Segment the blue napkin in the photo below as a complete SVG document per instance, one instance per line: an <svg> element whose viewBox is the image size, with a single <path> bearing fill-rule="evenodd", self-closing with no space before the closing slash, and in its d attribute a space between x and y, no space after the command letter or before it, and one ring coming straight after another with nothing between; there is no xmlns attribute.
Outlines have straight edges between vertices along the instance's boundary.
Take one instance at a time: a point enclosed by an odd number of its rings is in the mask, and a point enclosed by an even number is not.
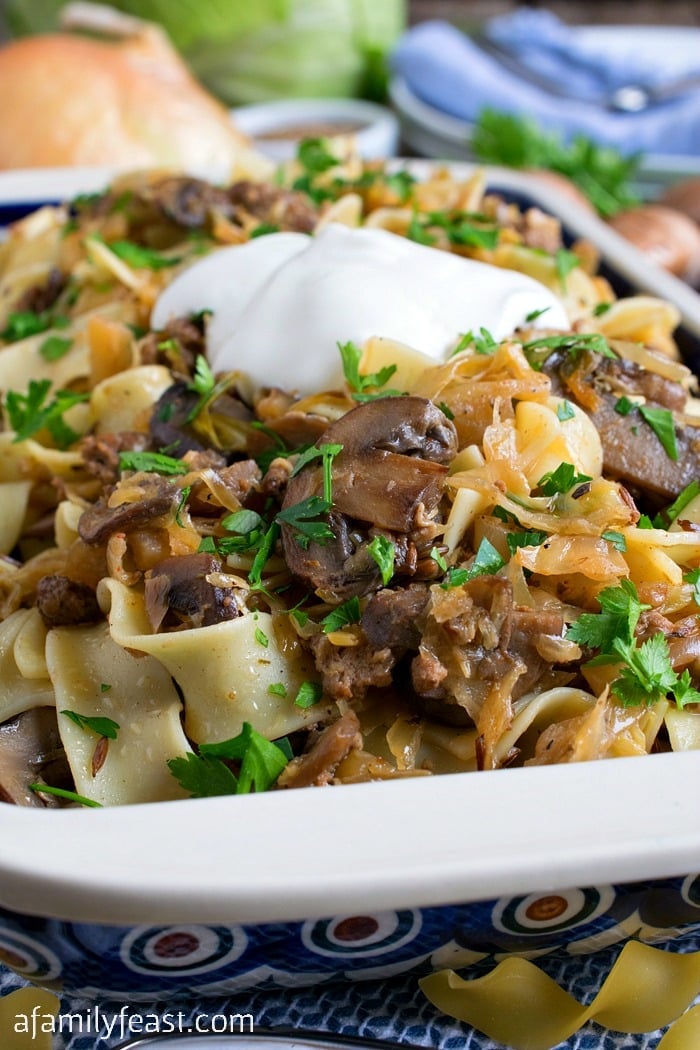
<svg viewBox="0 0 700 1050"><path fill-rule="evenodd" d="M670 84L689 74L700 74L700 30L689 27L631 27L612 29L568 27L548 10L524 10L489 21L481 31L487 40L497 45L540 78L547 78L557 89L575 96L575 100L557 95L503 64L499 57L450 24L439 21L424 22L406 31L393 54L393 67L414 94L437 109L467 121L474 121L484 107L531 117L548 130L557 131L567 139L578 132L628 153L639 151L700 156L700 85L638 113L622 113L609 110L605 103L612 89L631 83L655 86Z"/></svg>

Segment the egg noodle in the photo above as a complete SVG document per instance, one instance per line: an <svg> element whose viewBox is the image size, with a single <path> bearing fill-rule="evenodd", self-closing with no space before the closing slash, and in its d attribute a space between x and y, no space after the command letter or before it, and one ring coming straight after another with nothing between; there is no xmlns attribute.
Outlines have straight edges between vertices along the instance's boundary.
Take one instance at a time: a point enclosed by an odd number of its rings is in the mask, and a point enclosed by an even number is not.
<svg viewBox="0 0 700 1050"><path fill-rule="evenodd" d="M424 181L330 154L324 141L306 142L274 186L241 181L227 188L162 173L121 177L104 193L37 211L14 225L0 251L0 376L5 430L0 434L0 758L24 739L24 757L9 780L0 773L0 797L25 805L115 804L623 756L700 747L697 664L700 653L700 464L694 379L673 344L676 309L647 295L617 300L589 244L564 245L558 221L533 208L524 210L487 191L481 173L463 181L439 169ZM454 333L453 352L438 364L413 347L377 335L358 347L337 332L344 387L300 396L235 372L213 375L207 361L207 312L171 320L160 332L148 329L152 306L174 277L219 248L290 230L311 234L328 223L374 228L534 277L562 300L570 328L553 330L531 315L502 342L485 330Z"/></svg>

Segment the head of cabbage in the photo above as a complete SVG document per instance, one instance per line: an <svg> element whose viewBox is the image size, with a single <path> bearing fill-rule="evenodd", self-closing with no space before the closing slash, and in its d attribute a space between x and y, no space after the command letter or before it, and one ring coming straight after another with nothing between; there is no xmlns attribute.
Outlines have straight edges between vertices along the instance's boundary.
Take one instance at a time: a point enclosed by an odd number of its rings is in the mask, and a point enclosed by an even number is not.
<svg viewBox="0 0 700 1050"><path fill-rule="evenodd" d="M382 93L386 56L405 26L406 0L114 0L109 6L163 26L187 61L195 76L226 104L239 105L285 97L377 97ZM16 35L56 31L63 0L6 0L5 17L10 31Z"/></svg>

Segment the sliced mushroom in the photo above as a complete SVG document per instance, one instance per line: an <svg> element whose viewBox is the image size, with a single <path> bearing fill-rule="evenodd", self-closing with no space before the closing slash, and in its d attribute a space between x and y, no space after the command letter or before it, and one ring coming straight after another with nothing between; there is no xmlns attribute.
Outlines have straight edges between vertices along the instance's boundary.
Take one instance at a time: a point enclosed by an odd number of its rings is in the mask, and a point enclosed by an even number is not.
<svg viewBox="0 0 700 1050"><path fill-rule="evenodd" d="M64 804L57 798L48 794L40 796L28 786L38 782L69 789L73 786L69 769L62 746L58 729L55 709L51 707L39 707L27 711L0 726L0 801L18 805L36 807L56 807Z"/></svg>
<svg viewBox="0 0 700 1050"><path fill-rule="evenodd" d="M129 532L155 521L172 512L177 504L181 491L168 480L157 475L151 475L142 483L143 498L111 507L99 502L85 511L80 518L78 525L78 532L82 540L89 545L96 546L105 543L114 532Z"/></svg>
<svg viewBox="0 0 700 1050"><path fill-rule="evenodd" d="M332 779L338 766L354 747L361 746L360 727L359 721L354 711L349 711L322 731L308 752L290 762L279 778L278 785L283 788L295 788L327 785Z"/></svg>
<svg viewBox="0 0 700 1050"><path fill-rule="evenodd" d="M189 627L207 626L238 617L243 611L237 601L234 589L220 586L211 579L216 574L221 573L221 563L210 554L202 553L168 558L158 564L147 576L145 583L145 602L148 615L154 630L159 630L169 612L173 614L177 624L185 623Z"/></svg>
<svg viewBox="0 0 700 1050"><path fill-rule="evenodd" d="M434 513L441 498L448 461L456 454L456 432L451 422L431 402L420 397L383 398L360 405L329 426L323 435L323 444L341 444L342 450L333 461L332 478L333 507L328 519L335 538L327 544L312 542L305 549L298 543L294 528L284 523L282 537L286 561L292 572L329 600L365 593L380 586L381 576L367 549L368 527L404 535L415 532L420 510L428 516ZM289 480L282 509L288 509L312 497L323 494L323 469L314 462Z"/></svg>
<svg viewBox="0 0 700 1050"><path fill-rule="evenodd" d="M71 626L97 622L102 616L94 590L85 584L75 581L64 575L58 574L51 574L42 578L37 585L37 607L46 625L50 628L61 626Z"/></svg>

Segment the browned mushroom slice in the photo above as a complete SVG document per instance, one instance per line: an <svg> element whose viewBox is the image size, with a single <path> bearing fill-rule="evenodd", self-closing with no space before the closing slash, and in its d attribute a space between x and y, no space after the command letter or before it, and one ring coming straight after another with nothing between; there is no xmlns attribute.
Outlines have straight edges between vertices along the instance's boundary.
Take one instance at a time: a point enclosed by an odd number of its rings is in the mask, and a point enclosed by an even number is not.
<svg viewBox="0 0 700 1050"><path fill-rule="evenodd" d="M93 589L85 584L73 580L61 574L51 574L42 578L37 585L37 607L45 623L49 628L61 626L72 626L95 622L101 619L102 615Z"/></svg>
<svg viewBox="0 0 700 1050"><path fill-rule="evenodd" d="M113 533L134 531L172 512L176 506L180 495L180 490L168 480L157 475L153 475L140 486L144 498L110 507L100 502L89 508L82 515L78 524L78 532L80 537L86 544L95 546L105 543Z"/></svg>
<svg viewBox="0 0 700 1050"><path fill-rule="evenodd" d="M73 786L58 730L55 708L50 707L38 707L25 712L0 726L0 801L24 806L41 807L56 807L64 804L58 798L48 795L40 796L29 788L31 783L40 782L69 789Z"/></svg>
<svg viewBox="0 0 700 1050"><path fill-rule="evenodd" d="M292 760L283 772L278 782L279 787L294 788L326 785L331 781L338 766L354 747L360 743L359 731L360 727L358 718L353 711L349 711L339 719L323 730L311 747L304 755Z"/></svg>
<svg viewBox="0 0 700 1050"><path fill-rule="evenodd" d="M233 589L219 586L210 580L213 574L221 573L221 563L210 554L202 553L167 558L156 566L147 577L145 584L145 600L147 613L154 629L158 630L169 612L173 613L178 623L184 622L191 627L207 626L238 617L242 611L236 600Z"/></svg>
<svg viewBox="0 0 700 1050"><path fill-rule="evenodd" d="M282 538L286 560L292 572L330 600L365 593L380 586L381 578L367 551L366 526L405 535L415 531L420 510L429 515L435 511L442 495L447 463L456 452L456 433L453 424L431 402L421 397L382 398L359 406L328 427L323 436L323 444L340 444L342 449L333 462L333 507L328 521L335 538L325 545L313 541L305 549L298 543L293 527L282 525ZM282 510L293 507L323 492L323 469L313 462L288 482Z"/></svg>

